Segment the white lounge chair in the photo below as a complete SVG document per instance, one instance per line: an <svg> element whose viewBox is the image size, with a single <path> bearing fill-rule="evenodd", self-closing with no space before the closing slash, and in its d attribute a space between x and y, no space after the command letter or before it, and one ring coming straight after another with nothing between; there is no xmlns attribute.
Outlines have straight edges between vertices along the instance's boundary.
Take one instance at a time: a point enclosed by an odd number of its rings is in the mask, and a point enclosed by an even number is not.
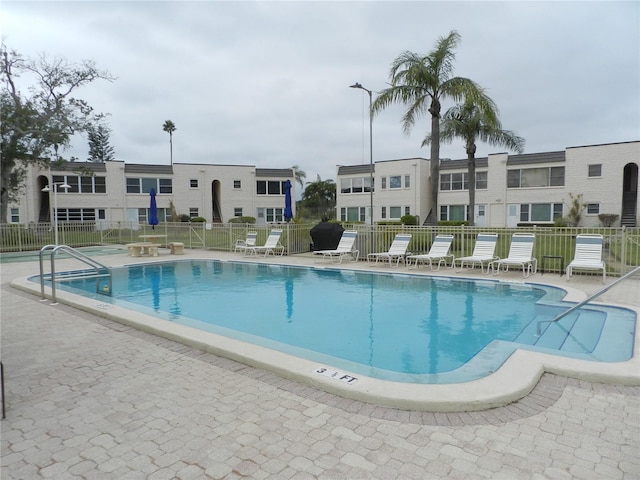
<svg viewBox="0 0 640 480"><path fill-rule="evenodd" d="M501 267L504 267L504 271L508 271L509 266L521 266L525 278L537 272L537 260L533 255L533 251L535 240L535 234L524 233L520 234L517 233L512 235L512 238L508 255L506 258L494 261L490 264L494 274L499 274Z"/></svg>
<svg viewBox="0 0 640 480"><path fill-rule="evenodd" d="M247 232L245 239L240 239L236 240L235 247L234 251L236 252L240 251L246 253L246 249L256 246L257 237L258 233L256 232Z"/></svg>
<svg viewBox="0 0 640 480"><path fill-rule="evenodd" d="M367 261L370 262L374 259L376 264L380 260L388 260L390 266L393 266L394 259L396 267L399 266L399 262L405 260L409 243L411 239L411 234L397 234L387 252L377 252L368 254Z"/></svg>
<svg viewBox="0 0 640 480"><path fill-rule="evenodd" d="M332 263L342 263L343 257L346 256L350 256L353 261L357 261L359 257L359 251L353 247L357 235L357 231L343 231L339 244L334 250L324 250L314 251L313 253L318 259L321 255L323 260L330 259Z"/></svg>
<svg viewBox="0 0 640 480"><path fill-rule="evenodd" d="M574 258L566 267L567 281L572 277L574 269L597 271L602 270L603 277L602 281L605 282L606 276L606 263L602 260L603 244L603 239L602 235L590 234L582 234L576 236L576 242Z"/></svg>
<svg viewBox="0 0 640 480"><path fill-rule="evenodd" d="M442 263L447 264L447 258L451 259L451 268L453 268L455 256L449 252L450 250L454 236L452 235L437 235L428 253L424 254L408 255L406 258L408 268L412 268L412 261L414 261L413 268L417 268L421 262L426 264L427 261L432 271L434 269L433 262L438 259L438 265L436 270L440 269Z"/></svg>
<svg viewBox="0 0 640 480"><path fill-rule="evenodd" d="M460 262L460 270L457 272L461 272L466 264L468 268L479 264L483 273L489 273L489 264L494 261L500 259L494 254L499 234L487 233L480 233L478 236L471 256L461 257L454 260L454 263ZM487 264L487 272L484 271L484 265Z"/></svg>
<svg viewBox="0 0 640 480"><path fill-rule="evenodd" d="M258 246L249 247L245 250L247 255L256 255L264 252L265 258L270 253L274 255L278 253L283 256L284 252L284 246L279 245L280 238L283 231L279 229L275 229L270 232L268 237L264 245Z"/></svg>

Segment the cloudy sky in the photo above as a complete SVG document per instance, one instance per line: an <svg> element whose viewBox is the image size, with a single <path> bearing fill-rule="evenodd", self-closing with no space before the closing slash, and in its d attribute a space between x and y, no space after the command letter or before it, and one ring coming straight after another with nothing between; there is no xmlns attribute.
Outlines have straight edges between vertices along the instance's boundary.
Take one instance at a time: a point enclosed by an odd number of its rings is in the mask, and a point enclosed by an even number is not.
<svg viewBox="0 0 640 480"><path fill-rule="evenodd" d="M178 126L174 136L174 162L255 165L259 167L287 168L297 164L307 173L307 180L335 179L336 166L369 163L368 94L348 87L357 81L375 93L387 86L390 63L405 50L427 55L438 39L454 29L461 35L454 74L478 81L499 106L503 125L526 139L526 153L562 150L566 147L636 140L640 138L640 2L525 2L337 1L255 2L233 1L108 1L3 1L0 5L2 39L9 48L33 58L42 53L76 62L89 58L117 78L113 83L98 82L79 91L97 110L110 114L108 120L117 159L130 163L169 164L169 137L161 128L167 118ZM402 106L393 106L375 117L373 125L373 161L413 157L429 158L429 150L419 146L430 125L429 117L420 120L409 137L401 131ZM465 158L463 144L459 141L441 147L441 158ZM86 160L88 149L86 138L76 137L68 154ZM505 149L479 144L477 157Z"/></svg>

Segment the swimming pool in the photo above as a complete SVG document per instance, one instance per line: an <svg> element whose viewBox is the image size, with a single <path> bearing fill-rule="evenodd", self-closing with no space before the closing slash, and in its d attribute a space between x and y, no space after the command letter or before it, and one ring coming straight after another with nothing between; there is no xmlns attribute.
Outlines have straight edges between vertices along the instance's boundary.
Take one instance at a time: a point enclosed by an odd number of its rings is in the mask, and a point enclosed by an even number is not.
<svg viewBox="0 0 640 480"><path fill-rule="evenodd" d="M635 312L622 308L597 305L581 309L557 323L542 323L542 336L536 337L537 322L547 322L572 305L562 302L565 290L541 285L403 274L374 273L343 269L302 267L208 260L185 260L114 268L112 297L95 294L95 281L73 280L60 285L62 289L141 312L169 321L272 349L317 362L318 373L348 371L346 382L355 374L399 382L440 384L466 382L486 376L497 370L517 348L600 362L620 362L632 357L636 320Z"/></svg>

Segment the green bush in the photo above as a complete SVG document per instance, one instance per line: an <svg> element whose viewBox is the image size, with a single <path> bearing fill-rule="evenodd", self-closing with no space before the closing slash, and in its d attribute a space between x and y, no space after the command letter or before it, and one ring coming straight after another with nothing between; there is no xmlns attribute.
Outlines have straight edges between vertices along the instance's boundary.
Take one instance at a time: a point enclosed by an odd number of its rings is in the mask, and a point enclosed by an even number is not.
<svg viewBox="0 0 640 480"><path fill-rule="evenodd" d="M229 220L229 223L237 223L254 224L256 223L256 219L255 217L247 216L243 216L239 217L236 217Z"/></svg>
<svg viewBox="0 0 640 480"><path fill-rule="evenodd" d="M206 221L206 219L202 217L192 217L191 220L192 223L205 223Z"/></svg>
<svg viewBox="0 0 640 480"><path fill-rule="evenodd" d="M412 215L405 215L401 217L401 223L405 225L418 225L417 218L416 216Z"/></svg>
<svg viewBox="0 0 640 480"><path fill-rule="evenodd" d="M466 221L438 221L438 226L468 226L470 222Z"/></svg>
<svg viewBox="0 0 640 480"><path fill-rule="evenodd" d="M554 226L556 227L565 228L567 227L569 222L568 221L566 218L562 217L557 217L559 218L554 219Z"/></svg>

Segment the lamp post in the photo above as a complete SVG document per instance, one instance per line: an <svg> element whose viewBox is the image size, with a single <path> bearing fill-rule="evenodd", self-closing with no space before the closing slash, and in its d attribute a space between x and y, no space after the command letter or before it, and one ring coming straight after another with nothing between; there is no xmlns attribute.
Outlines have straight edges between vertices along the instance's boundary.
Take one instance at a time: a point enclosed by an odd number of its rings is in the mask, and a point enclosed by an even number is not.
<svg viewBox="0 0 640 480"><path fill-rule="evenodd" d="M53 210L55 243L55 245L59 245L58 234L58 228L57 205L57 195L59 188L63 188L65 192L72 187L64 182L53 182L53 189L48 185L44 187L41 191L46 193L53 191L54 206Z"/></svg>
<svg viewBox="0 0 640 480"><path fill-rule="evenodd" d="M373 191L374 187L373 176L373 165L372 142L372 124L373 120L372 111L372 91L362 86L360 83L357 82L349 87L363 90L367 92L369 96L369 124L370 155L370 222L372 227L374 222L373 218L374 216L373 203Z"/></svg>

